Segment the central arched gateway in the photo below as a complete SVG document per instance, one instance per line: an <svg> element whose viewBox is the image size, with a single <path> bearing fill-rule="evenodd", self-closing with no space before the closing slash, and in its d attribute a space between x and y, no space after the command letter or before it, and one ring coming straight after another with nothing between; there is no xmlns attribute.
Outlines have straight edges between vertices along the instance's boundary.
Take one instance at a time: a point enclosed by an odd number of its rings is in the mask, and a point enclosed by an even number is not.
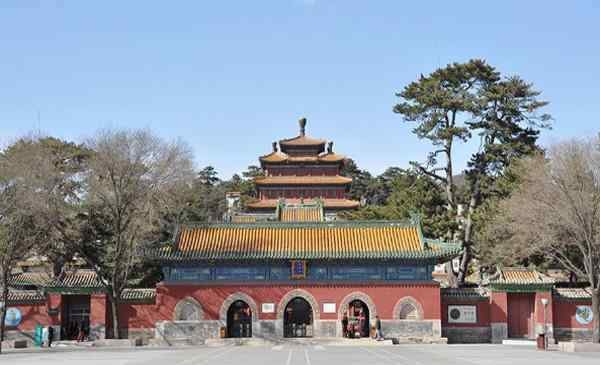
<svg viewBox="0 0 600 365"><path fill-rule="evenodd" d="M252 337L252 311L249 305L242 300L235 300L229 307L227 313L227 337L237 338L248 337Z"/></svg>
<svg viewBox="0 0 600 365"><path fill-rule="evenodd" d="M347 313L344 313L346 319L345 322L347 323L346 328L342 328L344 337L357 338L370 337L370 316L369 309L366 303L359 299L353 299L348 305Z"/></svg>
<svg viewBox="0 0 600 365"><path fill-rule="evenodd" d="M348 325L352 324L355 331L351 334L356 338L356 330L357 328L361 337L370 335L371 325L375 324L375 318L377 315L377 309L371 297L364 292L356 291L344 297L341 302L338 313L338 317L337 336L351 337L348 331ZM362 318L362 326L361 323L361 316Z"/></svg>
<svg viewBox="0 0 600 365"><path fill-rule="evenodd" d="M314 319L312 306L310 304L307 300L301 297L295 297L289 301L284 311L284 337L312 337L314 332L313 321Z"/></svg>

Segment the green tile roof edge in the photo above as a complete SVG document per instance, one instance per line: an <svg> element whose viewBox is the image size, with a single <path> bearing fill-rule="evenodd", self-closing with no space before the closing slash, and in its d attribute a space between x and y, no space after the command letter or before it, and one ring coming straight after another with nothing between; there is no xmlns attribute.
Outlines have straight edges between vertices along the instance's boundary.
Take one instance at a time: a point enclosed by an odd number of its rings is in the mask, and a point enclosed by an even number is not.
<svg viewBox="0 0 600 365"><path fill-rule="evenodd" d="M425 260L448 259L458 255L461 251L461 247L444 247L436 251L429 250L423 251L376 251L356 252L333 254L316 251L304 252L300 251L296 252L277 252L247 251L243 252L233 251L222 252L206 251L189 251L185 252L177 251L164 253L162 249L154 249L145 251L142 255L149 259L172 261L192 261L215 260L246 260L261 259L284 260L294 259L335 260L363 259L368 260Z"/></svg>
<svg viewBox="0 0 600 365"><path fill-rule="evenodd" d="M512 283L508 284L502 283L491 283L487 285L488 289L492 291L515 292L515 293L522 292L530 292L547 291L551 291L554 287L555 283Z"/></svg>
<svg viewBox="0 0 600 365"><path fill-rule="evenodd" d="M333 228L356 227L404 227L408 228L417 226L416 222L406 221L368 220L370 221L336 221L314 222L280 222L276 221L264 222L242 223L232 223L228 222L218 223L208 223L200 222L184 224L182 227L189 228L244 228L248 229L255 228L327 228L335 227Z"/></svg>

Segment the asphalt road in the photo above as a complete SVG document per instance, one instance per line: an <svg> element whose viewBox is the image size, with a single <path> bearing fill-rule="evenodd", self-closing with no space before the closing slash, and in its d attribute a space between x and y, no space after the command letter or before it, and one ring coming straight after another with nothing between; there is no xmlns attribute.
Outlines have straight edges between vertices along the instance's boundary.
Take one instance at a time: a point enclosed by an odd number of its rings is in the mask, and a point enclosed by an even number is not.
<svg viewBox="0 0 600 365"><path fill-rule="evenodd" d="M530 347L498 345L403 345L378 347L330 346L310 345L281 345L258 347L242 346L157 349L149 348L127 349L48 350L25 353L21 352L9 352L0 355L0 364L21 365L146 365L204 365L208 364L231 365L346 365L352 364L387 365L433 365L437 364L484 365L537 365L572 364L583 365L600 363L600 353L562 353L554 351L541 352Z"/></svg>

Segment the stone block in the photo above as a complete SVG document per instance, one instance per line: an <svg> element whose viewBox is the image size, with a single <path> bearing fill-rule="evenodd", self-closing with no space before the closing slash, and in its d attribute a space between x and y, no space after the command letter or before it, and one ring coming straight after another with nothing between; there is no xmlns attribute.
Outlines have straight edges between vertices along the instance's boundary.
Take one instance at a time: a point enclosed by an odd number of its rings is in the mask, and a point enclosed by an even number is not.
<svg viewBox="0 0 600 365"><path fill-rule="evenodd" d="M554 337L557 341L561 342L566 341L575 341L579 342L590 341L592 340L592 330L583 328L554 328Z"/></svg>
<svg viewBox="0 0 600 365"><path fill-rule="evenodd" d="M155 338L165 340L167 343L172 340L185 340L194 343L203 343L206 338L219 338L219 332L221 325L221 321L202 320L200 321L161 321L156 323Z"/></svg>
<svg viewBox="0 0 600 365"><path fill-rule="evenodd" d="M336 337L337 323L337 321L333 320L322 320L320 322L319 320L318 333L315 334L316 337Z"/></svg>
<svg viewBox="0 0 600 365"><path fill-rule="evenodd" d="M600 344L596 343L578 342L559 342L559 350L565 352L600 352Z"/></svg>
<svg viewBox="0 0 600 365"><path fill-rule="evenodd" d="M429 321L425 320L423 321L403 320L382 320L382 330L385 337L434 337L434 321Z"/></svg>
<svg viewBox="0 0 600 365"><path fill-rule="evenodd" d="M96 340L92 343L94 343L94 347L114 347L116 348L131 347L131 341L128 339L102 339L100 340Z"/></svg>
<svg viewBox="0 0 600 365"><path fill-rule="evenodd" d="M486 326L487 327L444 327L442 330L442 336L447 338L449 343L453 344L460 343L487 343L491 342L491 328Z"/></svg>
<svg viewBox="0 0 600 365"><path fill-rule="evenodd" d="M26 348L28 347L28 341L26 340L15 340L13 343L13 348L17 349Z"/></svg>
<svg viewBox="0 0 600 365"><path fill-rule="evenodd" d="M491 323L491 342L495 344L501 344L503 340L508 338L508 327L506 322L499 322L497 323Z"/></svg>
<svg viewBox="0 0 600 365"><path fill-rule="evenodd" d="M275 321L271 320L260 320L257 327L259 328L259 333L255 334L260 336L269 338L270 337L275 337L276 335L276 325Z"/></svg>

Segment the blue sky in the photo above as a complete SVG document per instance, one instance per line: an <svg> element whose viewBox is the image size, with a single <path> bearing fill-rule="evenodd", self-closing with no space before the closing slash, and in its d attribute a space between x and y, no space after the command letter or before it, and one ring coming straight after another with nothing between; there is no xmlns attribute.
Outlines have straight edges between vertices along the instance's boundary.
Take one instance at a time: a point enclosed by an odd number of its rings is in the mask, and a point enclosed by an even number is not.
<svg viewBox="0 0 600 365"><path fill-rule="evenodd" d="M269 153L272 141L297 134L297 118L308 117L308 134L335 140L335 150L355 159L361 167L380 174L387 166L407 166L409 160L423 160L430 146L410 133L411 127L391 111L396 101L395 93L417 77L451 62L483 57L506 75L518 74L543 91L543 97L552 103L546 110L555 117L554 129L543 134L544 145L568 137L598 134L600 122L597 109L600 99L600 2L588 1L478 1L358 1L310 0L236 1L57 1L3 0L0 5L0 142L4 144L35 129L66 139L81 140L103 127L149 128L167 139L181 137L192 146L198 167L211 164L225 177L257 162L257 155ZM471 146L462 146L458 158L464 164Z"/></svg>

